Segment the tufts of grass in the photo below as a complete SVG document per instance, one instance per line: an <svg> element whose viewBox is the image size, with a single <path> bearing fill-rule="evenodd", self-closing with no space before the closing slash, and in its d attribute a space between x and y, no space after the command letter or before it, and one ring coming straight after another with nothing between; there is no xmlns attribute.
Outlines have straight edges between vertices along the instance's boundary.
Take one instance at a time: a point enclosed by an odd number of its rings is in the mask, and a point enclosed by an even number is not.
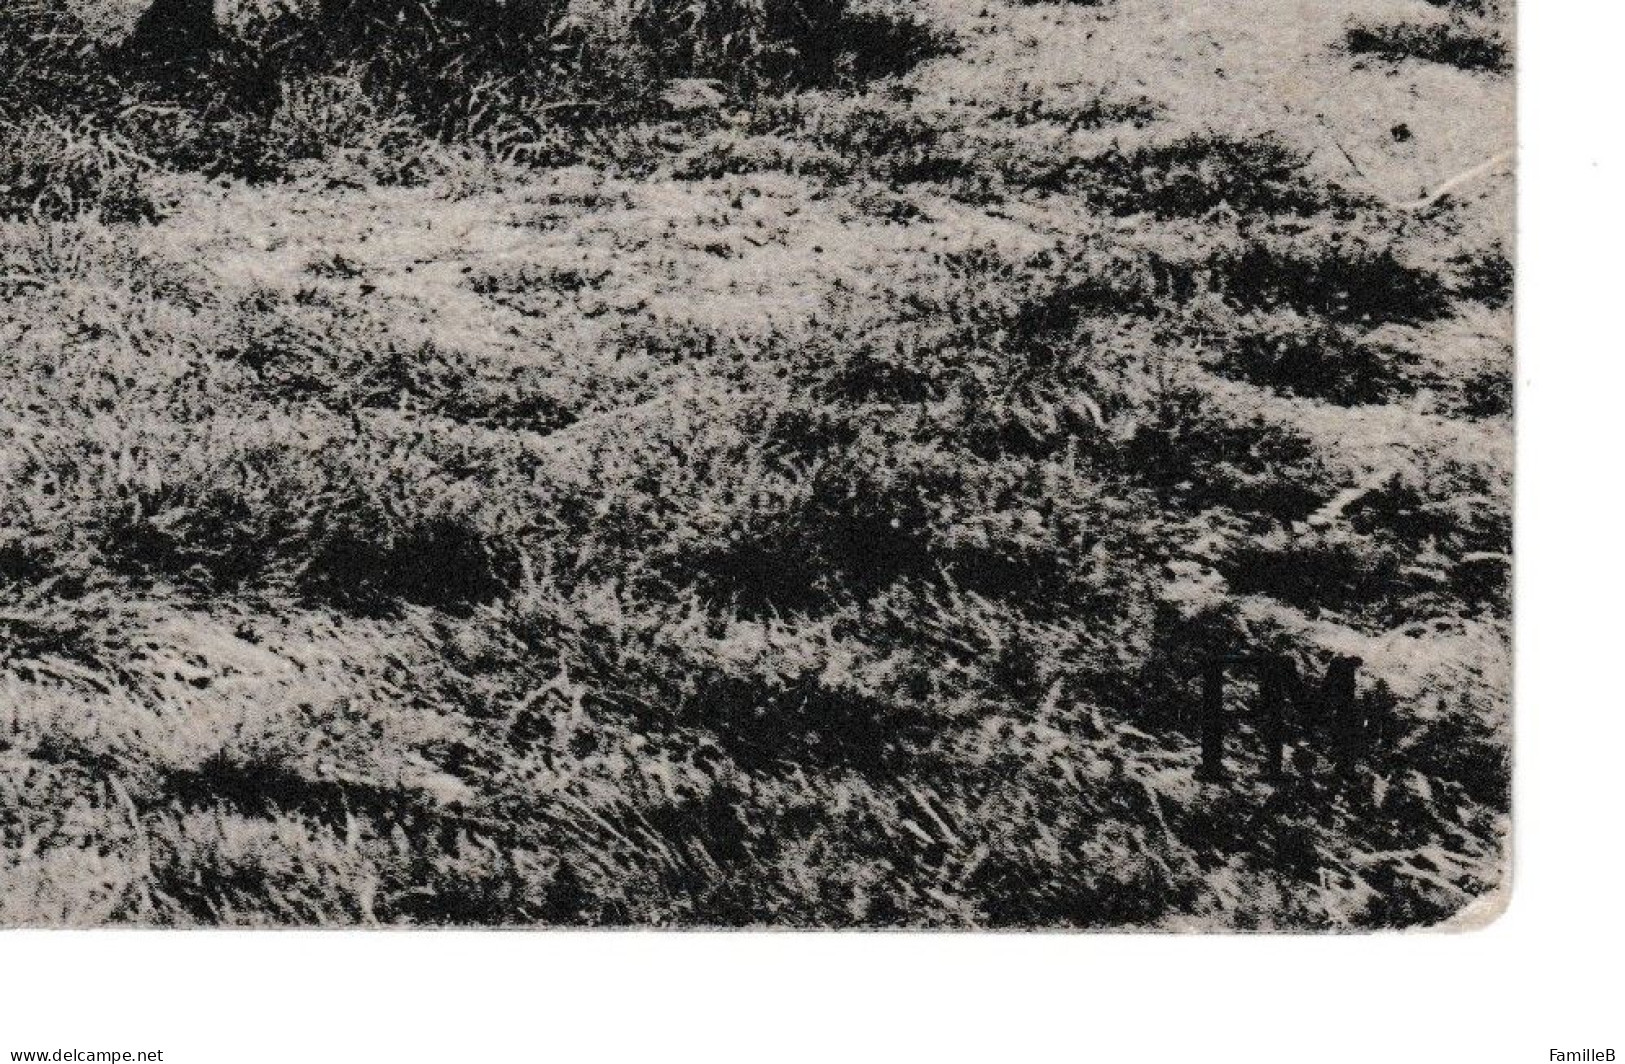
<svg viewBox="0 0 1625 1064"><path fill-rule="evenodd" d="M1497 666L1505 654L1507 503L1493 460L1470 449L1506 399L1493 343L1460 364L1422 357L1446 327L1491 332L1507 286L1500 248L1435 254L1428 234L1322 178L1286 143L1224 131L1164 133L1156 105L1093 91L948 105L899 73L951 44L910 9L842 3L340 3L281 5L196 70L128 72L46 4L0 12L4 65L0 266L0 743L0 923L951 926L1346 928L1442 919L1498 883L1507 765ZM1372 646L1364 706L1388 745L1339 781L1311 741L1297 783L1265 788L1249 727L1233 788L1198 783L1193 657L1247 644L1292 655L1318 674L1332 650ZM509 224L494 248L382 252L280 230L241 254L281 265L262 283L185 261L147 221L172 208L161 187L214 197L195 174L295 183L241 194L274 203L440 204L380 187L432 183ZM759 306L735 287L786 268L806 279L793 300ZM591 193L571 193L523 169L585 160ZM1458 672L1420 675L1409 664L1419 631ZM795 210L739 220L789 188ZM1404 467L1363 482L1371 454ZM489 329L439 330L452 313Z"/></svg>
<svg viewBox="0 0 1625 1064"><path fill-rule="evenodd" d="M748 99L801 87L857 84L897 74L953 47L946 33L908 7L879 0L779 0L678 5L656 0L624 5L537 0L426 4L401 0L358 0L280 5L249 13L212 52L188 65L152 65L105 46L61 5L32 0L0 15L0 56L18 56L0 75L0 211L14 213L38 206L56 216L96 208L115 218L151 217L156 209L143 198L142 176L165 168L273 180L318 163L364 181L415 183L441 176L458 151L471 151L509 165L548 166L606 154L622 129L664 115L669 86L700 80Z"/></svg>

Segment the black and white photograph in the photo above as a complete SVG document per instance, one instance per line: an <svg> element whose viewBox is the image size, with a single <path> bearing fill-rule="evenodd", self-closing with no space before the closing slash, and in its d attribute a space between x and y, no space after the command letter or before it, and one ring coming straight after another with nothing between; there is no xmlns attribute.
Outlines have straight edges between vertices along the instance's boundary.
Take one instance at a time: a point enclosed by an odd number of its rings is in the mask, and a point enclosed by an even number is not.
<svg viewBox="0 0 1625 1064"><path fill-rule="evenodd" d="M1504 0L10 0L0 18L0 926L17 928L647 928L1349 932L1481 926L1506 906L1510 847L1514 128L1514 23Z"/></svg>
<svg viewBox="0 0 1625 1064"><path fill-rule="evenodd" d="M1624 13L1582 0L0 0L0 1060L79 1064L445 1064L469 1060L625 1064L1617 1064L1625 1050L1618 991L1625 878L1619 456L1625 453L1619 259L1625 240Z"/></svg>

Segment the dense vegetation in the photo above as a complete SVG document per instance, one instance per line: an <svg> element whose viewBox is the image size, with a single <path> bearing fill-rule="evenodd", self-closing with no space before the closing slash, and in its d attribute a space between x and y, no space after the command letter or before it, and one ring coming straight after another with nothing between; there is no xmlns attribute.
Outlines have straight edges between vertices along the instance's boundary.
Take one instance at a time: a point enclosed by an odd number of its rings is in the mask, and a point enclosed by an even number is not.
<svg viewBox="0 0 1625 1064"><path fill-rule="evenodd" d="M30 0L0 10L0 660L0 923L569 923L1357 927L1444 920L1501 882L1507 793L1509 277L1502 201L1480 189L1401 206L1292 132L1197 123L1157 91L1182 77L1170 66L1139 88L1079 66L1084 41L1130 6L767 0L597 2L357 0L239 11L220 47L192 67L152 66L96 37L76 4ZM1196 660L1239 647L1287 653L1317 676L1334 653L1363 657L1361 699L1395 723L1349 778L1337 779L1313 737L1297 732L1292 780L1266 785L1245 728L1230 785L1196 782ZM1495 73L1450 71L1466 92Z"/></svg>

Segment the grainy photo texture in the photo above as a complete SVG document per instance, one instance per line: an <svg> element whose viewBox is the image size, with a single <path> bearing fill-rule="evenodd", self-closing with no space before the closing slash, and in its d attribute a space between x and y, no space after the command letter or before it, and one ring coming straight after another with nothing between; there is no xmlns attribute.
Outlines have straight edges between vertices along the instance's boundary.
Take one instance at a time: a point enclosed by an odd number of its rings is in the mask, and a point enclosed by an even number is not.
<svg viewBox="0 0 1625 1064"><path fill-rule="evenodd" d="M1500 0L5 0L0 28L0 925L549 926L1346 931L1482 924L1504 904L1508 864L1513 20Z"/></svg>

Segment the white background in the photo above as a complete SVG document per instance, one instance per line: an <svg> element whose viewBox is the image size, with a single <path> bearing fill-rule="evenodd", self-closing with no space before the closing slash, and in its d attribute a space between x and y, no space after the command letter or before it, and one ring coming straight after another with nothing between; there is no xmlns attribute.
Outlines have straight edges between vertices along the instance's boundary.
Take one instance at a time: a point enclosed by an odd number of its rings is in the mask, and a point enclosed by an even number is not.
<svg viewBox="0 0 1625 1064"><path fill-rule="evenodd" d="M1539 1062L1554 1048L1625 1048L1625 861L1625 728L1625 582L1620 578L1625 550L1625 225L1624 19L1613 4L1584 0L1523 0L1521 162L1517 815L1515 888L1509 913L1479 933L1324 939L1085 936L151 933L0 933L0 1061L22 1048L164 1048L166 1062L565 1060L1001 1060Z"/></svg>

